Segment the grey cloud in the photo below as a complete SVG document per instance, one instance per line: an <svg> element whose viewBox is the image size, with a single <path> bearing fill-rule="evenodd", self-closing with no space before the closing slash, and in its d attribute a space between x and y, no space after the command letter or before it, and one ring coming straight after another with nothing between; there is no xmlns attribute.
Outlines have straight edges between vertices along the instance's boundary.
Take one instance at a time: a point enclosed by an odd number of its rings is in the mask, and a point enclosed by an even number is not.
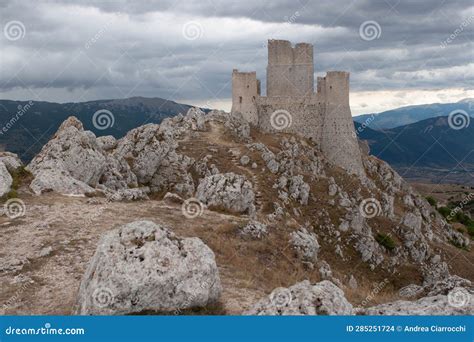
<svg viewBox="0 0 474 342"><path fill-rule="evenodd" d="M0 3L2 28L11 20L20 20L26 27L26 37L17 41L9 41L1 34L0 94L25 94L24 88L40 90L46 100L49 94L68 94L57 89L68 89L75 96L82 91L87 98L142 95L203 100L230 97L230 77L232 69L256 70L265 85L266 56L265 43L268 38L281 38L312 42L315 46L316 74L335 69L351 71L352 90L367 90L462 87L472 90L474 82L472 58L473 54L474 8L471 1L378 1L374 0L356 1L333 0L329 1L282 1L85 1L25 2L9 1ZM380 38L365 42L359 35L359 25L368 20L375 20L381 27ZM202 36L195 40L186 40L182 34L183 24L190 21L196 22L202 31ZM473 20L447 44L440 46L472 16ZM47 88L56 89L48 93Z"/></svg>

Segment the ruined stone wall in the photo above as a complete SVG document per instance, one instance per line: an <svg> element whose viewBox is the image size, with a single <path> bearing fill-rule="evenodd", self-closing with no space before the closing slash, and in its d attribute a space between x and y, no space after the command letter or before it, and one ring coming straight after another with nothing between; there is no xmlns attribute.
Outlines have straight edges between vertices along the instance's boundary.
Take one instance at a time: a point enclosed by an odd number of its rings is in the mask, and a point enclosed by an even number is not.
<svg viewBox="0 0 474 342"><path fill-rule="evenodd" d="M299 43L293 48L289 41L281 40L268 40L268 47L267 85L267 97L292 97L311 96L314 91L314 74L313 45L305 43Z"/></svg>
<svg viewBox="0 0 474 342"><path fill-rule="evenodd" d="M341 167L350 173L365 177L365 173L352 118L349 102L349 72L334 71L328 72L321 86L321 99L324 103L324 111L320 142L321 150L328 160L332 163Z"/></svg>
<svg viewBox="0 0 474 342"><path fill-rule="evenodd" d="M318 143L322 132L323 116L322 106L315 95L303 98L279 97L257 97L258 125L261 130L265 132L275 132L296 133L312 139Z"/></svg>
<svg viewBox="0 0 474 342"><path fill-rule="evenodd" d="M256 103L256 99L260 94L260 83L256 77L256 72L240 72L234 68L232 75L232 112L240 112L247 121L252 124L257 125L258 119Z"/></svg>

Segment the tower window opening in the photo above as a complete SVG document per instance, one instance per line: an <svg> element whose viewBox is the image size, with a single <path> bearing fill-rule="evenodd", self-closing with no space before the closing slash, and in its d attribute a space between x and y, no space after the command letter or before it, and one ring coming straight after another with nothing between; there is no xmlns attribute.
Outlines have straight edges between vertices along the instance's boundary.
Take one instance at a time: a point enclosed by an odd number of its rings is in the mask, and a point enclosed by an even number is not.
<svg viewBox="0 0 474 342"><path fill-rule="evenodd" d="M240 96L239 99L239 103L242 103L242 96Z"/></svg>

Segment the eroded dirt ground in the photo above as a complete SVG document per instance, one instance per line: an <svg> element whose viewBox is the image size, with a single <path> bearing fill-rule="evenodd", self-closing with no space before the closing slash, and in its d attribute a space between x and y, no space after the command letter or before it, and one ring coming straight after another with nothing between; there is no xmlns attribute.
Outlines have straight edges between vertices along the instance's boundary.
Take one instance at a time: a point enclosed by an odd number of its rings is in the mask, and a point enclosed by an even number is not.
<svg viewBox="0 0 474 342"><path fill-rule="evenodd" d="M0 218L0 256L2 260L0 278L0 299L2 314L46 314L65 315L72 314L76 296L81 278L94 251L101 234L120 225L137 220L151 220L169 227L177 234L183 236L200 236L206 241L206 236L220 234L230 227L239 227L239 218L205 210L201 217L189 219L182 214L180 205L173 206L160 201L148 201L128 203L109 203L89 204L87 198L75 198L50 194L40 197L28 197L24 199L26 206L25 216L11 220L5 217ZM238 254L228 250L225 254L216 253L224 292L222 298L223 309L228 313L239 313L265 294L257 284L241 277L236 269L225 264L232 264L231 258L239 258ZM211 239L215 243L219 243L218 239Z"/></svg>

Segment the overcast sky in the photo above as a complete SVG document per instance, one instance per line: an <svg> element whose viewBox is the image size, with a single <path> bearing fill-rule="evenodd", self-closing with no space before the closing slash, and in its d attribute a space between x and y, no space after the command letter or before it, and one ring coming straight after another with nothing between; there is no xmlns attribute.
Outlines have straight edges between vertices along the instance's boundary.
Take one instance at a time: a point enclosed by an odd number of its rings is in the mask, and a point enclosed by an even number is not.
<svg viewBox="0 0 474 342"><path fill-rule="evenodd" d="M246 0L230 1L203 0L195 1L0 1L0 16L2 31L0 38L0 99L28 99L61 102L76 102L99 99L137 96L160 97L191 104L226 109L230 108L232 68L249 71L256 70L265 90L266 40L272 38L313 43L315 51L315 76L323 75L327 70L345 70L351 72L351 103L353 114L376 112L405 105L439 102L454 102L474 95L474 1L411 1L389 0L341 1L313 1L299 0L277 1Z"/></svg>

